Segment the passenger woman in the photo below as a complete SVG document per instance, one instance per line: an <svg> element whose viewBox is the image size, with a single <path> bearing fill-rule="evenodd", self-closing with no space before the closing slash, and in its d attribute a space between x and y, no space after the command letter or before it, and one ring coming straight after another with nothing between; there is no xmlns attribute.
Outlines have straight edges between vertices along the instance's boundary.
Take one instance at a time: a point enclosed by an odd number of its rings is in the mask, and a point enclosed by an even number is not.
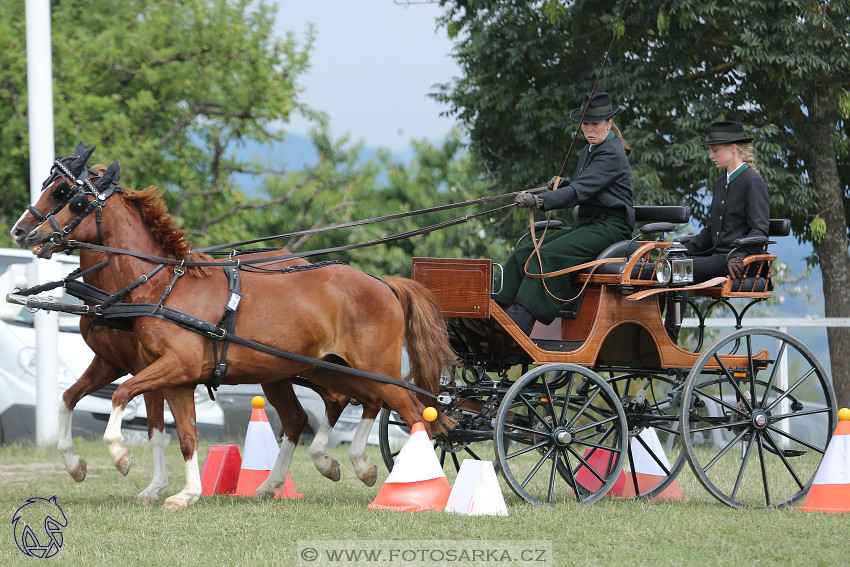
<svg viewBox="0 0 850 567"><path fill-rule="evenodd" d="M537 320L545 324L553 322L563 302L576 295L572 285L572 273L543 279L527 277L526 272L537 274L561 270L593 260L612 243L631 238L634 222L630 167L627 157L631 151L612 118L621 108L613 106L608 92L586 94L580 108L571 111L570 118L580 122L581 130L588 144L580 153L573 180L554 178L548 184L553 191L538 195L520 192L514 200L521 207L536 207L546 211L578 207L578 218L568 229L547 234L541 247L539 261L531 243L519 247L506 262L502 292L494 298L526 334L530 334Z"/></svg>
<svg viewBox="0 0 850 567"><path fill-rule="evenodd" d="M698 234L675 238L686 246L688 254L693 258L694 282L699 283L715 277L728 275L735 279L744 278L743 258L749 255L764 253L764 245L756 245L738 249L732 252L736 240L748 237L768 237L769 219L769 198L767 186L755 167L753 150L751 144L754 138L746 135L742 124L734 121L713 122L709 127L708 140L700 145L709 146L709 157L717 168L725 171L714 183L708 223ZM674 342L678 336L678 323L670 320L672 310L668 309L665 325Z"/></svg>

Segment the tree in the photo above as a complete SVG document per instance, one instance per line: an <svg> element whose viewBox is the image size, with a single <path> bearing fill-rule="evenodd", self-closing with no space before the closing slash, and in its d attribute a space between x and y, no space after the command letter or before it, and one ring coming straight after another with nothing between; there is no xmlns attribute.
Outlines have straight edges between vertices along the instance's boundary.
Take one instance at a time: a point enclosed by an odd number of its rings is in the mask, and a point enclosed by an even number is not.
<svg viewBox="0 0 850 567"><path fill-rule="evenodd" d="M265 189L272 204L260 214L254 215L248 232L267 235L282 234L412 211L475 199L487 194L489 185L472 165L470 156L457 135L449 136L439 147L423 141L413 143L413 157L408 164L394 162L384 149L364 160L360 144L349 145L347 139L332 141L322 128L313 131L313 144L320 149L317 163L286 175L269 177ZM494 236L497 227L510 213L499 212L492 215L483 215L451 227L384 244L336 252L330 255L310 256L313 261L332 259L345 261L376 276L395 275L410 276L412 256L468 257L506 256L507 245ZM420 229L469 215L475 215L513 201L457 208L267 242L294 252L304 252L359 244Z"/></svg>
<svg viewBox="0 0 850 567"><path fill-rule="evenodd" d="M238 233L239 215L263 207L262 203L248 203L232 179L236 172L261 172L261 165L236 156L239 145L251 141L262 143L282 137L279 127L300 107L296 97L296 81L307 67L313 32L308 32L305 46L298 46L292 36L280 40L273 35L274 10L268 3L249 0L184 0L177 2L69 0L52 3L52 15L56 156L67 155L78 141L98 146L93 162L121 161L124 185L135 188L156 185L169 190L166 196L181 225L204 235L214 230L227 238ZM0 215L9 226L27 203L29 192L24 11L18 2L0 0L0 30L12 43L0 56L0 84L9 95L0 99L0 138L8 156L0 166Z"/></svg>
<svg viewBox="0 0 850 567"><path fill-rule="evenodd" d="M575 127L566 116L593 84L613 35L615 40L598 90L608 90L625 109L616 118L635 151L632 157L635 199L638 204L689 203L696 218L702 220L714 173L699 145L711 120L738 119L756 131L759 169L771 189L772 216L791 218L798 241L812 242L810 222L816 214L826 221L826 236L814 243L815 259L822 267L826 316L850 317L850 256L848 252L848 195L850 151L847 122L850 115L850 2L846 0L740 0L734 3L717 0L572 1L502 2L491 0L446 0L443 23L456 41L455 53L465 76L439 88L436 96L447 103L469 131L472 153L503 186L536 184L557 172ZM850 362L850 329L828 329L831 363L839 403L850 405L850 379L842 371ZM617 23L625 6L625 22Z"/></svg>

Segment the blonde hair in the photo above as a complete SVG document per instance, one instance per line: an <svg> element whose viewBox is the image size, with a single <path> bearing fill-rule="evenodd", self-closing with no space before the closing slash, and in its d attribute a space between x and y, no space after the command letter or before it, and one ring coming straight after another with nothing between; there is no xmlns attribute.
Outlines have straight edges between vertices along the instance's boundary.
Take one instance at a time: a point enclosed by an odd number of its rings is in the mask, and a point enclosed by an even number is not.
<svg viewBox="0 0 850 567"><path fill-rule="evenodd" d="M625 153L627 157L632 153L632 149L626 142L623 137L621 132L618 127L614 123L612 118L611 120L611 125L614 132L616 136L621 142L623 146Z"/></svg>
<svg viewBox="0 0 850 567"><path fill-rule="evenodd" d="M755 156L755 151L751 143L739 143L735 144L738 148L739 154L742 160L747 163L750 169L757 172L757 170L754 162Z"/></svg>

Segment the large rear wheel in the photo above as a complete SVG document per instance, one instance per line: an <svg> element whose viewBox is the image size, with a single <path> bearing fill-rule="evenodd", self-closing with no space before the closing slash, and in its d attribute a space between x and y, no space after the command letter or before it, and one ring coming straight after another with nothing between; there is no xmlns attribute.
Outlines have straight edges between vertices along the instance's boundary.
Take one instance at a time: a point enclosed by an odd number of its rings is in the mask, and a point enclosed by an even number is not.
<svg viewBox="0 0 850 567"><path fill-rule="evenodd" d="M773 329L752 328L735 331L719 340L700 356L685 382L680 418L687 459L699 481L716 498L729 506L762 508L790 506L803 499L810 486L836 425L835 400L830 378L814 354L794 337ZM742 363L734 363L728 355L741 355Z"/></svg>

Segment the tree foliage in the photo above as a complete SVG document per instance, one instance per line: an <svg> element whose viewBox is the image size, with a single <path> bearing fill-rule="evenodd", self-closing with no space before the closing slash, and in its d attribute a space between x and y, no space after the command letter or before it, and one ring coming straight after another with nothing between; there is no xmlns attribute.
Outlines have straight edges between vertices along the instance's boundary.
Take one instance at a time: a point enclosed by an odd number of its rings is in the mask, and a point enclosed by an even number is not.
<svg viewBox="0 0 850 567"><path fill-rule="evenodd" d="M455 53L464 76L440 87L436 97L447 103L469 131L473 155L484 162L489 173L503 186L530 185L557 172L576 128L567 115L592 88L607 51L609 60L596 90L610 91L616 103L625 107L616 119L635 152L631 156L636 204L688 203L697 222L705 220L712 179L719 174L708 164L706 149L699 146L712 120L742 121L756 136L757 164L771 191L771 217L790 217L797 240L811 241L811 221L817 214L827 225L823 240L814 243L815 257L823 270L826 316L848 317L850 306L845 291L850 285L850 257L848 253L848 211L850 207L850 143L847 124L850 110L850 0L569 0L504 1L488 0L444 0L443 23L456 41ZM829 329L834 375L850 361L850 329ZM839 388L839 401L850 402L850 379Z"/></svg>
<svg viewBox="0 0 850 567"><path fill-rule="evenodd" d="M180 223L203 234L230 218L263 205L247 202L232 180L235 173L257 171L259 165L237 157L237 147L248 142L266 142L280 137L279 128L298 107L296 81L307 67L312 34L307 35L306 44L300 47L291 36L281 39L273 34L274 10L267 2L248 0L186 0L163 2L88 0L66 0L51 3L56 156L67 155L79 140L98 147L92 159L97 162L121 161L124 185L136 188L155 185L168 189L167 198ZM12 43L0 56L0 83L9 96L0 99L0 138L8 156L0 165L1 216L8 226L29 200L25 30L25 15L19 2L0 0L0 30ZM223 231L228 236L234 235L240 222L234 218L234 226Z"/></svg>

